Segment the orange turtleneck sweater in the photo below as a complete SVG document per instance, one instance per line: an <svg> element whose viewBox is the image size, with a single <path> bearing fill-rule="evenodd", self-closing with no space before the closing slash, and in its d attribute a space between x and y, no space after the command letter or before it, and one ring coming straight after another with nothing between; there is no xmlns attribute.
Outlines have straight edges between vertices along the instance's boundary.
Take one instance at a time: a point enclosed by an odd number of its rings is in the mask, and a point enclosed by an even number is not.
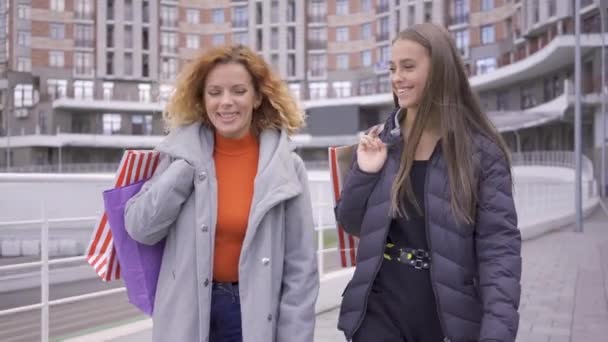
<svg viewBox="0 0 608 342"><path fill-rule="evenodd" d="M218 208L215 241L213 276L215 281L222 282L238 282L238 266L241 249L247 228L254 187L254 182L257 171L259 152L259 144L256 136L251 133L240 139L231 139L223 137L216 132L215 136L214 157L218 190Z"/></svg>

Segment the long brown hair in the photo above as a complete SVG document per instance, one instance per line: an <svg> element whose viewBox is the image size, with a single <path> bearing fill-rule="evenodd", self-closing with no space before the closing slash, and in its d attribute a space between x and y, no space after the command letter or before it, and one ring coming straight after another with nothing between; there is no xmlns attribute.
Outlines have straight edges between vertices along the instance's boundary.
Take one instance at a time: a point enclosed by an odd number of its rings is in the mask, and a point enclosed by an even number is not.
<svg viewBox="0 0 608 342"><path fill-rule="evenodd" d="M168 103L163 115L164 120L171 128L199 121L211 127L212 125L205 110L203 91L205 82L208 74L217 64L236 63L241 64L247 69L256 92L263 99L260 105L253 113L252 126L257 134L266 128L286 129L289 134L293 134L304 125L304 116L284 81L273 72L264 59L247 47L242 45L227 45L210 49L184 67L177 78L175 90Z"/></svg>
<svg viewBox="0 0 608 342"><path fill-rule="evenodd" d="M481 134L497 144L509 163L508 149L503 139L485 113L481 110L477 97L472 91L459 54L451 37L445 29L435 24L426 23L413 26L401 32L395 40L408 40L419 44L426 49L430 58L431 67L418 111L401 157L400 167L392 187L391 200L391 215L396 216L408 216L400 200L405 197L418 208L409 177L416 150L424 129L436 123L440 131L441 147L447 166L451 199L451 208L455 218L466 223L474 223L477 195L473 156L473 134ZM395 105L399 107L395 97Z"/></svg>

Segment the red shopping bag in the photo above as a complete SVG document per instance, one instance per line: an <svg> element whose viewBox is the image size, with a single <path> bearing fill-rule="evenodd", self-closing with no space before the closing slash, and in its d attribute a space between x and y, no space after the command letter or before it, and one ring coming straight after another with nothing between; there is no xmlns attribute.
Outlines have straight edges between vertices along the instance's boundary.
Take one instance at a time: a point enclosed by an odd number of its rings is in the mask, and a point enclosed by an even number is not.
<svg viewBox="0 0 608 342"><path fill-rule="evenodd" d="M92 266L103 281L108 281L120 279L120 267L113 244L112 233L104 210L94 229L93 234L85 255L88 263ZM115 188L125 186L151 177L156 169L159 161L159 152L151 150L127 150L124 153L115 176Z"/></svg>
<svg viewBox="0 0 608 342"><path fill-rule="evenodd" d="M334 205L339 201L344 180L350 168L354 152L355 154L356 145L351 146L333 147L329 147L329 157L330 177L334 194ZM355 266L356 262L356 252L358 244L358 238L346 233L340 224L336 222L339 244L339 253L342 267L348 267Z"/></svg>

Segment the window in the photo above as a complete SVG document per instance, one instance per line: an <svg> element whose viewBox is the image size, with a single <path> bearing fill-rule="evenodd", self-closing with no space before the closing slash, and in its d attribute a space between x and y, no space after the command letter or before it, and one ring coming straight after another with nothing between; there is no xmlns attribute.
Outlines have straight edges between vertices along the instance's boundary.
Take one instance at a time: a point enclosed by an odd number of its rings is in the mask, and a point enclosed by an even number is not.
<svg viewBox="0 0 608 342"><path fill-rule="evenodd" d="M93 81L88 81L76 80L78 81L74 81L74 97L77 99L92 99L94 98L93 94L94 84L93 86Z"/></svg>
<svg viewBox="0 0 608 342"><path fill-rule="evenodd" d="M149 32L147 27L143 27L145 28L142 28L142 47L144 50L148 50L149 48Z"/></svg>
<svg viewBox="0 0 608 342"><path fill-rule="evenodd" d="M30 5L26 4L19 4L18 7L18 18L27 20L31 18L31 9Z"/></svg>
<svg viewBox="0 0 608 342"><path fill-rule="evenodd" d="M556 14L556 0L547 0L548 2L548 7L549 17L555 16Z"/></svg>
<svg viewBox="0 0 608 342"><path fill-rule="evenodd" d="M125 0L124 5L124 9L125 13L124 14L124 19L127 21L132 21L133 19L133 0Z"/></svg>
<svg viewBox="0 0 608 342"><path fill-rule="evenodd" d="M462 57L467 57L468 55L469 43L469 37L468 30L461 30L459 31L455 31L454 34L454 38L456 46L459 51Z"/></svg>
<svg viewBox="0 0 608 342"><path fill-rule="evenodd" d="M345 15L349 14L349 0L337 0L336 3L336 14L339 15Z"/></svg>
<svg viewBox="0 0 608 342"><path fill-rule="evenodd" d="M47 82L47 93L50 99L54 100L58 98L65 97L67 93L67 80L55 79L48 79Z"/></svg>
<svg viewBox="0 0 608 342"><path fill-rule="evenodd" d="M224 34L214 34L212 38L213 45L218 46L216 45L221 45L225 43L225 39Z"/></svg>
<svg viewBox="0 0 608 342"><path fill-rule="evenodd" d="M336 30L336 41L341 42L345 42L349 40L349 28L347 27L338 27Z"/></svg>
<svg viewBox="0 0 608 342"><path fill-rule="evenodd" d="M165 84L161 84L160 87L160 100L165 102L168 101L173 91L173 87L170 85Z"/></svg>
<svg viewBox="0 0 608 342"><path fill-rule="evenodd" d="M192 24L198 24L200 19L199 16L200 13L198 9L187 9L186 12L186 19L187 23Z"/></svg>
<svg viewBox="0 0 608 342"><path fill-rule="evenodd" d="M114 0L106 0L106 11L107 19L110 20L114 20L114 14L115 10L114 5Z"/></svg>
<svg viewBox="0 0 608 342"><path fill-rule="evenodd" d="M65 37L65 24L53 23L51 24L50 25L50 37L53 39L64 39Z"/></svg>
<svg viewBox="0 0 608 342"><path fill-rule="evenodd" d="M152 127L153 119L152 115L132 115L131 118L132 134L137 135L148 135L152 134Z"/></svg>
<svg viewBox="0 0 608 342"><path fill-rule="evenodd" d="M372 64L372 51L370 50L366 50L361 52L361 62L362 66L367 67L371 66Z"/></svg>
<svg viewBox="0 0 608 342"><path fill-rule="evenodd" d="M177 52L177 35L178 34L174 33L163 32L162 34L161 32L161 52L164 52L173 53Z"/></svg>
<svg viewBox="0 0 608 342"><path fill-rule="evenodd" d="M192 49L198 49L200 45L200 40L198 35L192 34L188 34L187 37L186 44L187 48Z"/></svg>
<svg viewBox="0 0 608 342"><path fill-rule="evenodd" d="M60 11L58 12L64 11L65 7L65 5L64 0L51 0L50 3L50 9L54 11Z"/></svg>
<svg viewBox="0 0 608 342"><path fill-rule="evenodd" d="M237 44L246 45L248 44L248 33L246 32L239 32L233 34L233 42Z"/></svg>
<svg viewBox="0 0 608 342"><path fill-rule="evenodd" d="M495 95L497 95L496 100L496 109L500 111L509 109L508 108L508 93L504 92L499 92Z"/></svg>
<svg viewBox="0 0 608 342"><path fill-rule="evenodd" d="M74 74L81 76L93 76L94 72L93 67L93 53L74 52Z"/></svg>
<svg viewBox="0 0 608 342"><path fill-rule="evenodd" d="M287 48L291 50L295 49L296 40L295 33L295 27L288 27L287 30Z"/></svg>
<svg viewBox="0 0 608 342"><path fill-rule="evenodd" d="M335 96L339 98L346 97L350 97L351 95L351 83L349 82L333 82L332 85L334 92Z"/></svg>
<svg viewBox="0 0 608 342"><path fill-rule="evenodd" d="M310 99L314 100L317 99L325 99L327 96L327 83L323 82L316 82L312 83L309 83L309 95Z"/></svg>
<svg viewBox="0 0 608 342"><path fill-rule="evenodd" d="M124 30L124 47L127 49L132 49L133 47L133 27L129 25L125 25Z"/></svg>
<svg viewBox="0 0 608 342"><path fill-rule="evenodd" d="M424 2L424 22L432 22L432 7L433 3L431 2Z"/></svg>
<svg viewBox="0 0 608 342"><path fill-rule="evenodd" d="M113 75L114 73L114 53L112 52L107 52L106 55L106 74L109 75Z"/></svg>
<svg viewBox="0 0 608 342"><path fill-rule="evenodd" d="M271 31L271 49L276 50L278 49L279 45L279 35L278 28L272 28Z"/></svg>
<svg viewBox="0 0 608 342"><path fill-rule="evenodd" d="M161 6L160 14L161 26L168 27L177 27L178 16L178 12L177 7ZM190 24L189 18L189 14L191 10L187 10L187 15L186 19ZM198 10L196 10L197 19L196 23L198 23Z"/></svg>
<svg viewBox="0 0 608 342"><path fill-rule="evenodd" d="M233 8L232 21L232 25L235 27L247 27L248 25L248 10L246 6L241 6Z"/></svg>
<svg viewBox="0 0 608 342"><path fill-rule="evenodd" d="M484 44L490 44L495 42L495 35L494 26L495 25L492 24L488 25L483 25L481 28L481 43Z"/></svg>
<svg viewBox="0 0 608 342"><path fill-rule="evenodd" d="M494 8L494 0L482 0L481 3L481 10L484 11L488 11Z"/></svg>
<svg viewBox="0 0 608 342"><path fill-rule="evenodd" d="M114 48L114 26L112 25L107 25L106 34L106 47L112 48L113 46Z"/></svg>
<svg viewBox="0 0 608 342"><path fill-rule="evenodd" d="M113 82L104 82L103 85L103 99L107 101L111 100L113 97L113 90L114 86Z"/></svg>
<svg viewBox="0 0 608 342"><path fill-rule="evenodd" d="M389 46L384 46L379 48L379 61L383 63L387 66L390 59L390 53Z"/></svg>
<svg viewBox="0 0 608 342"><path fill-rule="evenodd" d="M106 135L111 135L115 134L120 133L121 127L122 119L120 114L109 114L107 113L102 115L103 127L103 134Z"/></svg>
<svg viewBox="0 0 608 342"><path fill-rule="evenodd" d="M382 17L378 22L378 36L379 40L388 40L389 38L389 18L387 17Z"/></svg>
<svg viewBox="0 0 608 342"><path fill-rule="evenodd" d="M150 75L149 70L150 72L149 63L149 55L147 54L142 54L142 77L149 77Z"/></svg>
<svg viewBox="0 0 608 342"><path fill-rule="evenodd" d="M309 28L308 34L311 42L324 43L326 43L327 39L327 32L325 28Z"/></svg>
<svg viewBox="0 0 608 342"><path fill-rule="evenodd" d="M17 43L19 46L23 46L28 47L31 45L31 32L27 31L18 31L17 36Z"/></svg>
<svg viewBox="0 0 608 342"><path fill-rule="evenodd" d="M296 18L295 14L296 8L295 0L288 0L287 5L286 12L287 10L286 17L286 21L289 22L295 22L295 18Z"/></svg>
<svg viewBox="0 0 608 342"><path fill-rule="evenodd" d="M381 93L387 93L391 92L391 85L389 76L385 75L386 76L379 76L378 79L378 92Z"/></svg>
<svg viewBox="0 0 608 342"><path fill-rule="evenodd" d="M344 70L348 69L349 67L349 55L347 54L338 54L337 57L337 69Z"/></svg>
<svg viewBox="0 0 608 342"><path fill-rule="evenodd" d="M359 90L359 95L369 95L374 93L374 80L372 79L364 79L359 81L359 87L358 92Z"/></svg>
<svg viewBox="0 0 608 342"><path fill-rule="evenodd" d="M213 13L213 23L215 24L219 24L224 22L224 9L214 9L212 13Z"/></svg>
<svg viewBox="0 0 608 342"><path fill-rule="evenodd" d="M62 51L50 51L49 54L49 66L54 67L64 67L64 52Z"/></svg>
<svg viewBox="0 0 608 342"><path fill-rule="evenodd" d="M148 0L143 0L142 3L142 19L144 23L149 23L150 21L150 4Z"/></svg>
<svg viewBox="0 0 608 342"><path fill-rule="evenodd" d="M287 57L287 73L288 77L292 77L296 76L296 64L295 55L293 54L288 54Z"/></svg>
<svg viewBox="0 0 608 342"><path fill-rule="evenodd" d="M128 76L132 76L133 74L133 54L131 53L125 53L124 58L124 74Z"/></svg>
<svg viewBox="0 0 608 342"><path fill-rule="evenodd" d="M151 86L150 84L139 84L138 87L139 101L142 102L150 102L151 98L150 94Z"/></svg>
<svg viewBox="0 0 608 342"><path fill-rule="evenodd" d="M480 59L476 61L477 74L484 74L492 71L496 69L496 60L497 59L489 57L491 58L486 58Z"/></svg>
<svg viewBox="0 0 608 342"><path fill-rule="evenodd" d="M94 34L92 25L85 25L76 24L74 27L75 42L75 46L80 47L94 47Z"/></svg>
<svg viewBox="0 0 608 342"><path fill-rule="evenodd" d="M33 106L33 85L29 84L17 84L14 89L14 107L16 108L29 107Z"/></svg>
<svg viewBox="0 0 608 342"><path fill-rule="evenodd" d="M17 71L24 72L31 72L31 58L27 57L18 57L17 60Z"/></svg>
<svg viewBox="0 0 608 342"><path fill-rule="evenodd" d="M291 92L295 99L300 100L301 98L301 89L300 84L296 83L290 83L289 86L289 88Z"/></svg>
<svg viewBox="0 0 608 342"><path fill-rule="evenodd" d="M367 40L372 38L372 24L370 23L366 23L361 25L361 39L363 40Z"/></svg>
<svg viewBox="0 0 608 342"><path fill-rule="evenodd" d="M361 0L361 11L364 12L368 12L372 10L372 7L371 0Z"/></svg>
<svg viewBox="0 0 608 342"><path fill-rule="evenodd" d="M168 80L174 79L177 73L177 69L178 62L177 64L177 59L173 58L163 58L161 64L161 78Z"/></svg>
<svg viewBox="0 0 608 342"><path fill-rule="evenodd" d="M88 52L74 52L74 74L81 76L93 76L93 54Z"/></svg>
<svg viewBox="0 0 608 342"><path fill-rule="evenodd" d="M310 56L310 76L313 77L323 77L326 75L327 67L327 56L323 54L317 55L316 54Z"/></svg>
<svg viewBox="0 0 608 342"><path fill-rule="evenodd" d="M79 19L93 19L93 7L92 0L76 0L75 3L75 17Z"/></svg>

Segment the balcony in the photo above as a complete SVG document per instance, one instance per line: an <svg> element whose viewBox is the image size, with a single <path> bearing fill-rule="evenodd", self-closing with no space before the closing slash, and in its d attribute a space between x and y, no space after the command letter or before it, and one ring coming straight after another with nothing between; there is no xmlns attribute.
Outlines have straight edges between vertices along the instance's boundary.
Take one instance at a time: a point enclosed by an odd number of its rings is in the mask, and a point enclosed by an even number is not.
<svg viewBox="0 0 608 342"><path fill-rule="evenodd" d="M390 8L389 2L387 1L380 1L378 5L376 7L376 14L385 13L383 12L388 12Z"/></svg>
<svg viewBox="0 0 608 342"><path fill-rule="evenodd" d="M307 42L307 46L309 50L326 50L327 48L327 41L325 40L308 40Z"/></svg>
<svg viewBox="0 0 608 342"><path fill-rule="evenodd" d="M449 19L450 25L455 25L468 24L469 22L469 13L460 13L462 14L457 14L450 17Z"/></svg>
<svg viewBox="0 0 608 342"><path fill-rule="evenodd" d="M52 105L53 109L60 109L68 111L89 111L125 112L142 112L146 113L159 112L163 112L165 103L161 102L141 102L137 96L131 96L119 93L115 93L111 99L104 99L100 96L96 96L92 99L82 99L70 97L61 97L53 100Z"/></svg>
<svg viewBox="0 0 608 342"><path fill-rule="evenodd" d="M388 32L382 32L376 35L376 41L379 42L385 41L389 40L390 36L390 33Z"/></svg>
<svg viewBox="0 0 608 342"><path fill-rule="evenodd" d="M160 20L161 27L177 28L178 26L178 22L176 19L172 19L162 18Z"/></svg>
<svg viewBox="0 0 608 342"><path fill-rule="evenodd" d="M79 11L75 11L74 14L74 18L78 20L94 20L94 13L91 11L87 12Z"/></svg>
<svg viewBox="0 0 608 342"><path fill-rule="evenodd" d="M95 46L95 42L94 40L82 39L76 39L75 42L75 47L80 48L78 47L85 48L94 48Z"/></svg>
<svg viewBox="0 0 608 342"><path fill-rule="evenodd" d="M327 14L325 13L309 13L308 16L308 22L311 23L326 23L327 21Z"/></svg>
<svg viewBox="0 0 608 342"><path fill-rule="evenodd" d="M249 24L247 19L236 19L232 21L232 27L235 28L247 28Z"/></svg>

